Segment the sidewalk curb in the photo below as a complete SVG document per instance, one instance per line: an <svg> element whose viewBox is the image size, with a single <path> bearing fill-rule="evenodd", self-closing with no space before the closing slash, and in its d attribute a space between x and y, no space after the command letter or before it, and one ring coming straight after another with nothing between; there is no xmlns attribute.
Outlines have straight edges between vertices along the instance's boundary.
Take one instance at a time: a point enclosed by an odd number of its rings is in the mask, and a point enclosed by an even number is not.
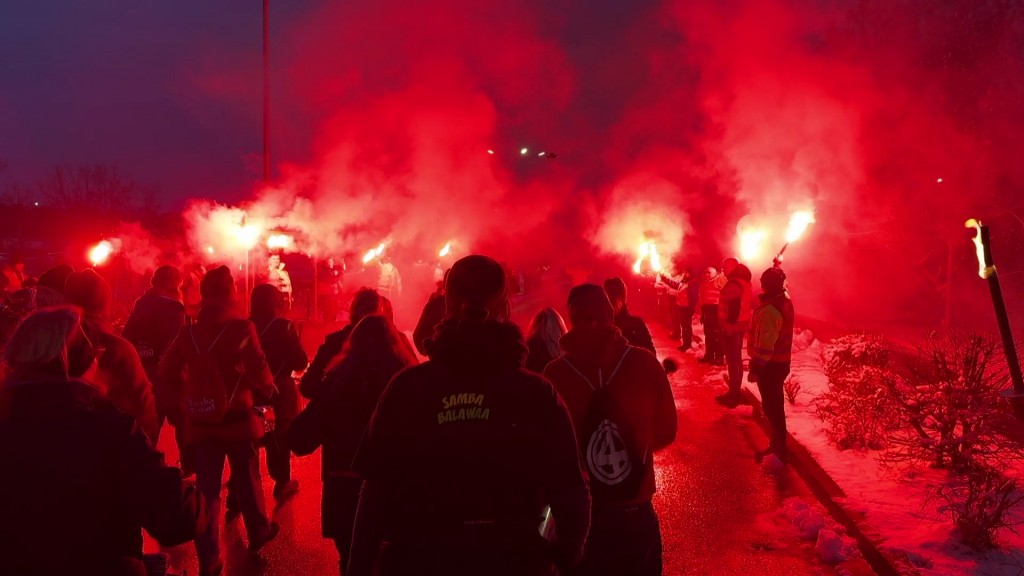
<svg viewBox="0 0 1024 576"><path fill-rule="evenodd" d="M826 509L832 517L846 529L848 535L854 538L862 555L875 573L881 576L900 576L900 572L886 555L882 553L878 547L879 536L867 526L865 521L844 508L836 499L845 497L843 490L828 474L813 457L808 450L791 435L787 433L787 445L790 464L818 500ZM768 423L764 416L760 400L749 390L745 388L742 391L745 403L752 405L754 419L766 433L770 433Z"/></svg>

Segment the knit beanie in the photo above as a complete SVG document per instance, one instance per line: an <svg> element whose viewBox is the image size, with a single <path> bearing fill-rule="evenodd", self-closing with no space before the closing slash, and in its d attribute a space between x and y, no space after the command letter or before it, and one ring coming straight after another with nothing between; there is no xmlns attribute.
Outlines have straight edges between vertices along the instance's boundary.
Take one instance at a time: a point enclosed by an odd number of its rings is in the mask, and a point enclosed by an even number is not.
<svg viewBox="0 0 1024 576"><path fill-rule="evenodd" d="M461 259L452 266L445 285L446 313L448 317L477 320L507 320L510 315L510 304L507 277L504 270L500 264L491 258L480 255L471 255Z"/></svg>
<svg viewBox="0 0 1024 576"><path fill-rule="evenodd" d="M67 278L75 271L72 267L66 264L62 264L49 269L38 278L37 286L45 287L56 291L63 294Z"/></svg>
<svg viewBox="0 0 1024 576"><path fill-rule="evenodd" d="M772 267L764 271L760 279L762 290L767 295L775 295L785 292L785 284L786 276L782 268Z"/></svg>
<svg viewBox="0 0 1024 576"><path fill-rule="evenodd" d="M182 284L182 276L180 270L175 266L163 265L156 270L151 280L151 286L158 289L170 292L175 292L179 290Z"/></svg>
<svg viewBox="0 0 1024 576"><path fill-rule="evenodd" d="M76 306L82 309L85 316L95 318L104 318L108 315L112 298L111 290L107 282L94 269L88 268L78 272L73 272L67 278L64 289L66 303Z"/></svg>
<svg viewBox="0 0 1024 576"><path fill-rule="evenodd" d="M602 287L594 284L582 284L571 289L568 296L569 317L573 328L593 326L608 326L613 324L614 312L608 296Z"/></svg>
<svg viewBox="0 0 1024 576"><path fill-rule="evenodd" d="M627 299L627 287L623 279L619 277L613 277L605 280L603 284L606 293L610 301L622 300L624 303Z"/></svg>
<svg viewBox="0 0 1024 576"><path fill-rule="evenodd" d="M226 266L221 266L207 272L200 282L200 294L203 299L218 299L231 298L235 292L235 286L230 269Z"/></svg>

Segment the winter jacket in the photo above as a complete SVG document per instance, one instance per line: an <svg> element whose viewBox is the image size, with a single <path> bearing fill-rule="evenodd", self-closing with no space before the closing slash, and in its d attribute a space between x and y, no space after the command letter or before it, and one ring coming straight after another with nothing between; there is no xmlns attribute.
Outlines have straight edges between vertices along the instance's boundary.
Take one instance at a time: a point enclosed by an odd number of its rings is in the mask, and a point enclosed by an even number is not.
<svg viewBox="0 0 1024 576"><path fill-rule="evenodd" d="M156 443L159 428L155 399L152 386L147 376L135 347L125 339L112 333L98 323L87 318L83 323L83 329L98 351L97 371L92 381L113 403L120 410L135 417L142 429L152 442Z"/></svg>
<svg viewBox="0 0 1024 576"><path fill-rule="evenodd" d="M544 377L551 381L568 408L577 432L581 433L586 421L594 388L601 385L605 378L614 373L614 377L608 383L613 400L623 406L645 465L644 478L635 497L626 501L610 502L594 501L594 507L620 506L650 502L656 488L652 453L668 446L674 441L677 430L677 416L671 388L663 368L654 356L641 349L631 346L614 327L598 328L586 331L570 330L561 341L563 355L549 364L544 372ZM587 454L590 438L578 435L581 454Z"/></svg>
<svg viewBox="0 0 1024 576"><path fill-rule="evenodd" d="M719 275L713 278L701 281L699 295L699 303L701 307L708 306L717 306L719 302L721 289L725 284L720 282L725 279L723 275Z"/></svg>
<svg viewBox="0 0 1024 576"><path fill-rule="evenodd" d="M656 355L657 353L649 330L645 322L640 318L636 316L632 316L624 306L620 312L615 315L614 321L615 325L630 345L645 349Z"/></svg>
<svg viewBox="0 0 1024 576"><path fill-rule="evenodd" d="M753 298L749 271L745 266L739 265L729 275L729 279L721 291L718 309L718 317L722 331L727 334L744 334L748 332L753 314Z"/></svg>
<svg viewBox="0 0 1024 576"><path fill-rule="evenodd" d="M791 363L795 314L792 302L786 293L772 296L761 295L761 304L754 313L752 325L748 338L748 351L751 358L751 365L770 363L786 364Z"/></svg>
<svg viewBox="0 0 1024 576"><path fill-rule="evenodd" d="M175 296L151 287L142 297L137 300L121 335L134 346L139 356L146 374L152 385L158 412L162 414L177 414L178 407L173 398L160 383L158 372L160 360L172 342L186 322L185 305Z"/></svg>
<svg viewBox="0 0 1024 576"><path fill-rule="evenodd" d="M424 307L418 322L413 333L413 341L418 352L422 355L426 355L426 341L430 339L433 335L435 327L443 320L446 312L446 305L444 293L434 292L430 297Z"/></svg>
<svg viewBox="0 0 1024 576"><path fill-rule="evenodd" d="M676 300L677 307L688 308L692 307L696 304L695 300L691 298L691 284L693 284L693 280L684 276L680 276L676 278L665 277L659 276L659 280L668 286L673 290Z"/></svg>
<svg viewBox="0 0 1024 576"><path fill-rule="evenodd" d="M309 362L308 356L303 348L297 331L293 323L283 318L274 318L267 321L253 319L258 334L260 346L264 353L278 393L272 398L256 398L262 402L270 401L273 405L278 424L282 429L286 429L288 424L298 415L300 402L299 395L292 372L304 370Z"/></svg>
<svg viewBox="0 0 1024 576"><path fill-rule="evenodd" d="M205 512L198 493L184 482L179 469L167 466L132 417L116 409L112 402L84 381L50 377L11 376L0 387L0 469L6 472L0 475L0 574L26 576L66 574L117 576L146 576L141 560L143 547L142 528L166 547L190 541L205 525Z"/></svg>
<svg viewBox="0 0 1024 576"><path fill-rule="evenodd" d="M322 497L322 529L324 538L351 536L351 527L338 524L346 519L345 515L336 513L346 497L351 483L345 480L359 477L352 469L352 462L381 394L395 374L406 367L403 363L396 361L386 365L355 368L349 364L327 374L321 394L313 398L292 424L287 436L287 444L299 456L310 454L322 445L321 469L324 486Z"/></svg>
<svg viewBox="0 0 1024 576"><path fill-rule="evenodd" d="M318 348L317 352L300 380L299 389L301 395L307 398L314 398L321 390L325 374L330 363L341 354L350 334L355 327L355 323L349 323L340 330L327 335L323 343Z"/></svg>
<svg viewBox="0 0 1024 576"><path fill-rule="evenodd" d="M549 567L552 559L566 566L578 562L589 523L589 502L570 419L558 395L546 380L521 368L526 349L517 326L496 322L474 323L449 320L442 324L429 344L430 360L399 373L383 393L353 466L365 479L354 532L349 576L367 576L383 540L391 543L384 559L396 562L416 562L421 574L487 574L513 563ZM553 548L538 533L544 505L550 504L560 538Z"/></svg>
<svg viewBox="0 0 1024 576"><path fill-rule="evenodd" d="M271 397L277 392L254 326L249 320L241 319L232 311L232 305L226 302L204 301L200 308L196 323L182 328L162 360L159 369L160 379L180 398L184 398L187 390L184 375L189 362L212 347L227 394L232 400L222 423L214 424L195 422L185 414L185 440L188 445L208 439L227 441L254 440L263 437L263 425L254 410L254 392L265 398Z"/></svg>

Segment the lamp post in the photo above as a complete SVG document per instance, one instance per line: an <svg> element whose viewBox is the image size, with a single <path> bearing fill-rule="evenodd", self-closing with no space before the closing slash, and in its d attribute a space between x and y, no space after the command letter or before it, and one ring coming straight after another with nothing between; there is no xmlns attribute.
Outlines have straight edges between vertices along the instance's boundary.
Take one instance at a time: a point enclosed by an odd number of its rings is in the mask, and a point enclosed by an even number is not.
<svg viewBox="0 0 1024 576"><path fill-rule="evenodd" d="M270 97L269 93L270 85L269 60L269 0L263 0L263 179L265 183L269 183L270 179L270 151L269 128L270 115L269 111L270 105Z"/></svg>
<svg viewBox="0 0 1024 576"><path fill-rule="evenodd" d="M1024 419L1024 380L1011 329L1004 299L992 255L989 228L977 220L971 219L966 222L965 226L976 230L973 240L975 245L979 264L979 274L988 284L1003 345L1011 380L1013 386L1012 390L1005 391L1003 395L1009 400L1017 418Z"/></svg>

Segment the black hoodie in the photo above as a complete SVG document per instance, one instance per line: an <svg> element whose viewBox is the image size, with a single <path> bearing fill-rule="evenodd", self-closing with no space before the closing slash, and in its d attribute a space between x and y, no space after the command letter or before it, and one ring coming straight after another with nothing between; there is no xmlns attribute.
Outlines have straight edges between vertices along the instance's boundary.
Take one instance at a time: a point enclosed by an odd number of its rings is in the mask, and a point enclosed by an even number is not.
<svg viewBox="0 0 1024 576"><path fill-rule="evenodd" d="M368 575L382 538L391 542L394 553L418 557L422 573L465 574L467 561L477 573L488 573L488 566L503 566L541 555L540 563L548 562L538 530L544 505L550 504L559 527L560 545L554 555L569 564L579 559L588 521L589 506L569 414L548 381L521 368L527 351L518 327L510 323L445 320L427 346L431 360L399 373L383 394L353 467L366 478L355 531L349 575ZM577 506L571 495L583 495L582 506Z"/></svg>
<svg viewBox="0 0 1024 576"><path fill-rule="evenodd" d="M64 574L145 575L142 563L142 527L164 545L172 546L191 540L204 525L204 511L198 494L184 483L179 470L165 465L163 455L153 448L133 418L117 410L112 403L86 382L58 377L25 375L9 378L0 385L0 471L0 527L0 573L25 575Z"/></svg>

